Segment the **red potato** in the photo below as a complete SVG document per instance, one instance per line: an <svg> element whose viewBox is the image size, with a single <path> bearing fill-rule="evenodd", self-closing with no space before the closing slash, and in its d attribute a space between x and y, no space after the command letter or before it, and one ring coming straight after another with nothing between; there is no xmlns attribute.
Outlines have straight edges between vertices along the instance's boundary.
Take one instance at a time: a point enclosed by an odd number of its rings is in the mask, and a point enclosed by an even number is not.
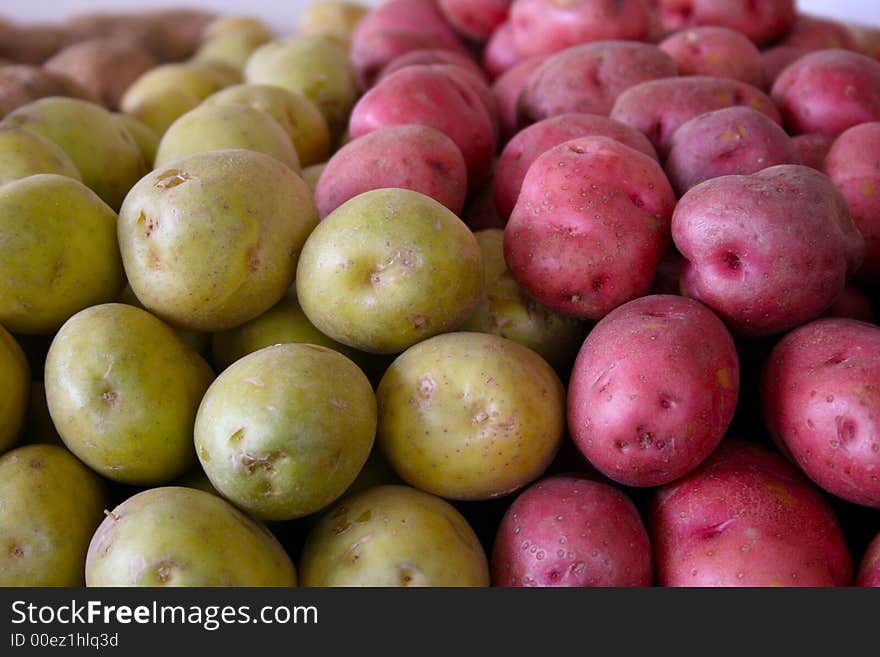
<svg viewBox="0 0 880 657"><path fill-rule="evenodd" d="M795 22L795 0L659 0L661 23L664 28L673 30L687 27L713 25L727 27L743 34L760 46L781 36Z"/></svg>
<svg viewBox="0 0 880 657"><path fill-rule="evenodd" d="M314 197L321 219L346 201L363 192L381 188L404 188L419 192L437 200L457 215L461 214L467 191L467 170L461 151L449 137L430 127L418 125L402 125L382 128L366 134L346 144L331 157L319 177Z"/></svg>
<svg viewBox="0 0 880 657"><path fill-rule="evenodd" d="M581 43L613 39L643 41L647 38L651 26L647 7L642 0L514 0L511 6L509 20L512 27L512 37L517 50L521 55L526 57L557 52Z"/></svg>
<svg viewBox="0 0 880 657"><path fill-rule="evenodd" d="M824 162L834 140L832 137L819 133L809 133L792 137L792 142L800 157L801 164L805 165L820 171L824 171Z"/></svg>
<svg viewBox="0 0 880 657"><path fill-rule="evenodd" d="M875 315L870 301L862 291L855 287L851 286L847 286L833 303L822 315L822 317L851 319L871 323L875 323Z"/></svg>
<svg viewBox="0 0 880 657"><path fill-rule="evenodd" d="M864 263L856 275L857 279L873 288L880 287L880 120L855 126L845 131L832 143L824 162L824 170L845 197L853 220L865 239L866 247Z"/></svg>
<svg viewBox="0 0 880 657"><path fill-rule="evenodd" d="M552 310L575 317L598 320L620 304L647 293L658 263L669 246L669 219L675 204L674 194L659 164L649 156L607 137L591 136L565 142L541 154L528 169L518 201L505 228L505 258L513 277L528 294Z"/></svg>
<svg viewBox="0 0 880 657"><path fill-rule="evenodd" d="M836 496L859 505L880 508L880 327L855 320L831 318L817 320L792 331L775 345L764 367L761 384L764 417L772 437L814 483Z"/></svg>
<svg viewBox="0 0 880 657"><path fill-rule="evenodd" d="M669 587L690 587L849 586L853 578L852 560L834 512L819 492L795 469L774 453L758 445L727 438L698 471L655 491L648 517L654 556L656 584Z"/></svg>
<svg viewBox="0 0 880 657"><path fill-rule="evenodd" d="M673 134L684 123L703 113L732 106L748 106L766 115L772 120L781 124L779 112L769 97L757 88L736 80L706 76L687 76L648 81L629 88L619 95L610 114L611 118L636 128L647 135L662 157L666 155Z"/></svg>
<svg viewBox="0 0 880 657"><path fill-rule="evenodd" d="M507 20L512 0L437 0L438 7L443 15L452 27L465 38L477 42L484 42L489 38L497 27Z"/></svg>
<svg viewBox="0 0 880 657"><path fill-rule="evenodd" d="M544 56L537 56L523 61L517 64L497 77L492 83L491 90L495 98L499 121L499 144L506 144L520 129L524 123L520 118L518 108L519 96L529 77L542 63L547 58Z"/></svg>
<svg viewBox="0 0 880 657"><path fill-rule="evenodd" d="M783 128L759 112L748 107L736 106L702 114L685 123L673 134L670 148L665 164L665 169L671 183L677 194L681 195L695 185L709 179L732 174L751 174L771 166L782 164L801 164L800 154Z"/></svg>
<svg viewBox="0 0 880 657"><path fill-rule="evenodd" d="M690 189L679 201L672 219L672 235L676 246L686 260L682 272L683 292L711 307L737 334L754 337L771 335L786 331L819 316L840 294L847 278L861 263L865 243L852 221L844 198L824 174L800 165L778 165L751 175L732 175L712 179Z"/></svg>
<svg viewBox="0 0 880 657"><path fill-rule="evenodd" d="M365 15L360 21L352 34L349 53L350 59L355 69L358 81L362 89L367 89L373 84L377 75L392 60L410 51L422 49L444 49L467 53L466 49L438 9L435 0L388 0Z"/></svg>
<svg viewBox="0 0 880 657"><path fill-rule="evenodd" d="M417 124L433 127L451 138L461 151L467 165L469 186L477 188L489 178L495 149L494 129L491 118L479 96L471 87L442 72L426 66L415 66L399 70L383 79L359 99L350 114L349 133L354 139L374 130L394 125Z"/></svg>
<svg viewBox="0 0 880 657"><path fill-rule="evenodd" d="M778 106L790 135L817 132L837 136L850 127L866 122L880 121L880 62L859 53L842 50L824 50L808 54L798 59L782 71L772 86L771 95Z"/></svg>
<svg viewBox="0 0 880 657"><path fill-rule="evenodd" d="M518 106L520 115L530 122L565 113L584 113L608 115L621 91L642 82L676 75L676 65L671 57L652 44L623 41L597 41L571 47L550 56L528 79L519 97Z"/></svg>
<svg viewBox="0 0 880 657"><path fill-rule="evenodd" d="M493 131L493 137L496 143L498 138L498 128L499 120L497 103L484 75L475 73L462 67L451 64L433 64L429 66L435 70L445 74L455 80L460 84L468 86L477 96L485 108L491 120Z"/></svg>
<svg viewBox="0 0 880 657"><path fill-rule="evenodd" d="M483 50L482 57L483 68L492 78L496 78L522 61L527 58L518 51L514 42L512 26L509 21L505 21L493 33L487 42Z"/></svg>
<svg viewBox="0 0 880 657"><path fill-rule="evenodd" d="M705 26L691 28L674 33L660 43L658 47L669 54L676 63L679 75L704 75L736 79L760 88L764 86L764 72L761 54L755 45L743 34L725 27Z"/></svg>
<svg viewBox="0 0 880 657"><path fill-rule="evenodd" d="M809 49L793 46L782 45L769 48L761 52L762 66L764 73L765 87L770 88L778 77L780 73L792 63L811 52Z"/></svg>
<svg viewBox="0 0 880 657"><path fill-rule="evenodd" d="M382 78L402 68L414 65L423 65L446 64L459 66L473 73L485 81L485 73L475 59L469 55L458 51L438 49L420 49L407 52L392 60L385 66L377 76L377 80Z"/></svg>
<svg viewBox="0 0 880 657"><path fill-rule="evenodd" d="M739 393L739 365L735 343L721 321L704 305L681 296L653 295L636 299L616 308L596 324L580 349L570 379L568 397L568 424L573 440L590 463L604 475L623 485L645 487L667 484L694 470L718 446L732 419Z"/></svg>
<svg viewBox="0 0 880 657"><path fill-rule="evenodd" d="M856 585L860 587L880 587L880 533L871 542L867 548L862 558L857 576Z"/></svg>
<svg viewBox="0 0 880 657"><path fill-rule="evenodd" d="M499 215L506 221L517 202L527 171L537 157L551 148L571 139L588 136L602 136L614 139L657 160L657 155L647 138L637 130L602 116L591 114L571 113L558 115L538 122L518 132L506 145L496 163L494 181L494 196Z"/></svg>
<svg viewBox="0 0 880 657"><path fill-rule="evenodd" d="M610 485L579 476L557 475L539 481L520 493L505 513L497 530L490 561L493 586L530 586L601 587L650 586L652 581L651 547L646 529L634 504L623 492Z"/></svg>
<svg viewBox="0 0 880 657"><path fill-rule="evenodd" d="M834 21L804 14L799 14L791 26L778 42L779 45L793 46L810 50L839 49L858 50L857 45L850 30L844 24Z"/></svg>

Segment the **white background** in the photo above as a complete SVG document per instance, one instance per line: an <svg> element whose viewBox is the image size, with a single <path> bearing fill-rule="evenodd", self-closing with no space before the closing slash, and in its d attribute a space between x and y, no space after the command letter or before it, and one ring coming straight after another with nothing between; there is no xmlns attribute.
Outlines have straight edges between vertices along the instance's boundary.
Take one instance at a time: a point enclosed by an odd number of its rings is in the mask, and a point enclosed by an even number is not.
<svg viewBox="0 0 880 657"><path fill-rule="evenodd" d="M118 11L123 10L192 7L204 7L218 12L260 17L272 26L278 34L292 33L299 13L314 0L0 0L0 17L24 22L41 21L54 22L66 16L85 10L97 9ZM803 12L873 25L880 27L880 0L798 0L798 6ZM362 4L372 6L380 4L382 0L357 0Z"/></svg>

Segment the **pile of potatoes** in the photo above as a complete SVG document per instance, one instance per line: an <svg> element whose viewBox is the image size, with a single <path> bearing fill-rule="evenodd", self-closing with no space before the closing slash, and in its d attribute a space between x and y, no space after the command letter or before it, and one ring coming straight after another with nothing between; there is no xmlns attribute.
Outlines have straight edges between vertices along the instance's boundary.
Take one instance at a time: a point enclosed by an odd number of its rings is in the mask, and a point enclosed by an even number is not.
<svg viewBox="0 0 880 657"><path fill-rule="evenodd" d="M880 586L880 143L880 31L798 14L792 0L391 0L369 7L345 0L315 0L285 35L253 17L194 11L82 14L55 25L0 24L0 586Z"/></svg>

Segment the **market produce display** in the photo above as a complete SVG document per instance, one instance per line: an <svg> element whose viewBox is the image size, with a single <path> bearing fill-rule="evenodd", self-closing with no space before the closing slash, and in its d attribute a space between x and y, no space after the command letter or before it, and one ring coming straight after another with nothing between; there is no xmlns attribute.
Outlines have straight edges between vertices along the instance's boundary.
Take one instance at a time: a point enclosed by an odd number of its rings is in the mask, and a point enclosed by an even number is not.
<svg viewBox="0 0 880 657"><path fill-rule="evenodd" d="M39 25L0 15L0 586L521 587L880 586L880 30L799 13L793 0L440 0L314 0L284 32L254 16L193 9L84 13Z"/></svg>

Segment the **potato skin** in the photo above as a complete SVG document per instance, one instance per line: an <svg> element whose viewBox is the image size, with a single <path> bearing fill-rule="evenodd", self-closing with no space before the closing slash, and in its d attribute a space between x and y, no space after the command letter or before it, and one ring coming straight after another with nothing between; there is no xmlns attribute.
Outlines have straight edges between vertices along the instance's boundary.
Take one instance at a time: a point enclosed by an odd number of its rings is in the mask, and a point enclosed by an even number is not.
<svg viewBox="0 0 880 657"><path fill-rule="evenodd" d="M824 161L835 139L822 133L806 133L808 134L797 135L792 138L792 143L799 154L801 164L824 172Z"/></svg>
<svg viewBox="0 0 880 657"><path fill-rule="evenodd" d="M60 146L40 135L25 129L0 124L0 184L40 173L51 173L81 180L79 172L73 162Z"/></svg>
<svg viewBox="0 0 880 657"><path fill-rule="evenodd" d="M15 445L18 440L27 415L31 384L31 375L30 366L23 350L14 337L0 324L0 388L4 393L0 400L0 455Z"/></svg>
<svg viewBox="0 0 880 657"><path fill-rule="evenodd" d="M466 38L478 42L485 42L491 35L508 17L512 0L438 0L438 7L444 17L457 32Z"/></svg>
<svg viewBox="0 0 880 657"><path fill-rule="evenodd" d="M616 482L631 486L658 486L682 477L703 462L721 441L733 416L739 392L739 365L735 345L725 326L708 308L688 298L667 295L651 295L628 302L605 316L590 332L578 354L570 379L568 395L568 424L574 441L582 453L601 472Z"/></svg>
<svg viewBox="0 0 880 657"><path fill-rule="evenodd" d="M537 56L523 60L497 76L492 83L491 90L495 98L495 103L498 110L499 130L499 144L506 144L520 129L525 123L519 115L518 102L520 93L531 75L541 64L547 56Z"/></svg>
<svg viewBox="0 0 880 657"><path fill-rule="evenodd" d="M880 533L871 542L867 548L862 558L856 581L856 585L860 587L880 587Z"/></svg>
<svg viewBox="0 0 880 657"><path fill-rule="evenodd" d="M764 417L771 435L800 468L819 486L833 494L856 504L880 508L880 477L876 474L880 466L880 327L855 320L834 318L817 320L792 331L776 344L765 365L762 374L762 396Z"/></svg>
<svg viewBox="0 0 880 657"><path fill-rule="evenodd" d="M565 142L543 153L529 167L517 203L505 228L505 256L512 275L528 294L552 310L580 318L599 319L620 304L646 293L650 287L656 267L670 243L669 220L675 203L674 194L659 164L647 155L606 137L591 136Z"/></svg>
<svg viewBox="0 0 880 657"><path fill-rule="evenodd" d="M865 122L880 121L880 62L859 53L833 49L813 52L798 59L779 74L772 87L771 96L779 108L788 130L791 134L818 132L836 136L851 127Z"/></svg>
<svg viewBox="0 0 880 657"><path fill-rule="evenodd" d="M683 290L688 295L708 305L738 334L750 336L767 336L785 331L819 316L840 294L847 278L861 264L865 243L852 221L843 197L827 177L811 168L798 165L778 165L748 176L724 176L706 181L688 191L679 201L672 218L672 235L677 248L686 259L682 271Z"/></svg>
<svg viewBox="0 0 880 657"><path fill-rule="evenodd" d="M98 98L67 76L51 72L41 67L19 64L7 64L0 67L0 115L1 119L17 108L42 98L52 96L66 96L78 98L98 103Z"/></svg>
<svg viewBox="0 0 880 657"><path fill-rule="evenodd" d="M621 491L607 484L581 477L558 475L543 479L520 493L505 513L497 530L491 556L492 582L494 586L642 587L651 585L653 576L649 537L638 511L630 499Z"/></svg>
<svg viewBox="0 0 880 657"><path fill-rule="evenodd" d="M797 471L776 454L754 444L727 437L702 467L684 478L656 490L648 514L655 565L655 582L661 586L687 587L850 586L853 578L853 563L834 512L819 492Z"/></svg>
<svg viewBox="0 0 880 657"><path fill-rule="evenodd" d="M670 55L676 64L679 75L704 75L736 79L759 88L764 87L764 74L763 63L760 52L744 34L728 28L717 26L701 26L678 31L665 38L657 47Z"/></svg>
<svg viewBox="0 0 880 657"><path fill-rule="evenodd" d="M692 26L711 25L727 27L743 34L759 46L772 41L783 34L794 22L796 15L795 0L763 0L756 2L749 0L659 0L661 24L665 29L679 29Z"/></svg>

